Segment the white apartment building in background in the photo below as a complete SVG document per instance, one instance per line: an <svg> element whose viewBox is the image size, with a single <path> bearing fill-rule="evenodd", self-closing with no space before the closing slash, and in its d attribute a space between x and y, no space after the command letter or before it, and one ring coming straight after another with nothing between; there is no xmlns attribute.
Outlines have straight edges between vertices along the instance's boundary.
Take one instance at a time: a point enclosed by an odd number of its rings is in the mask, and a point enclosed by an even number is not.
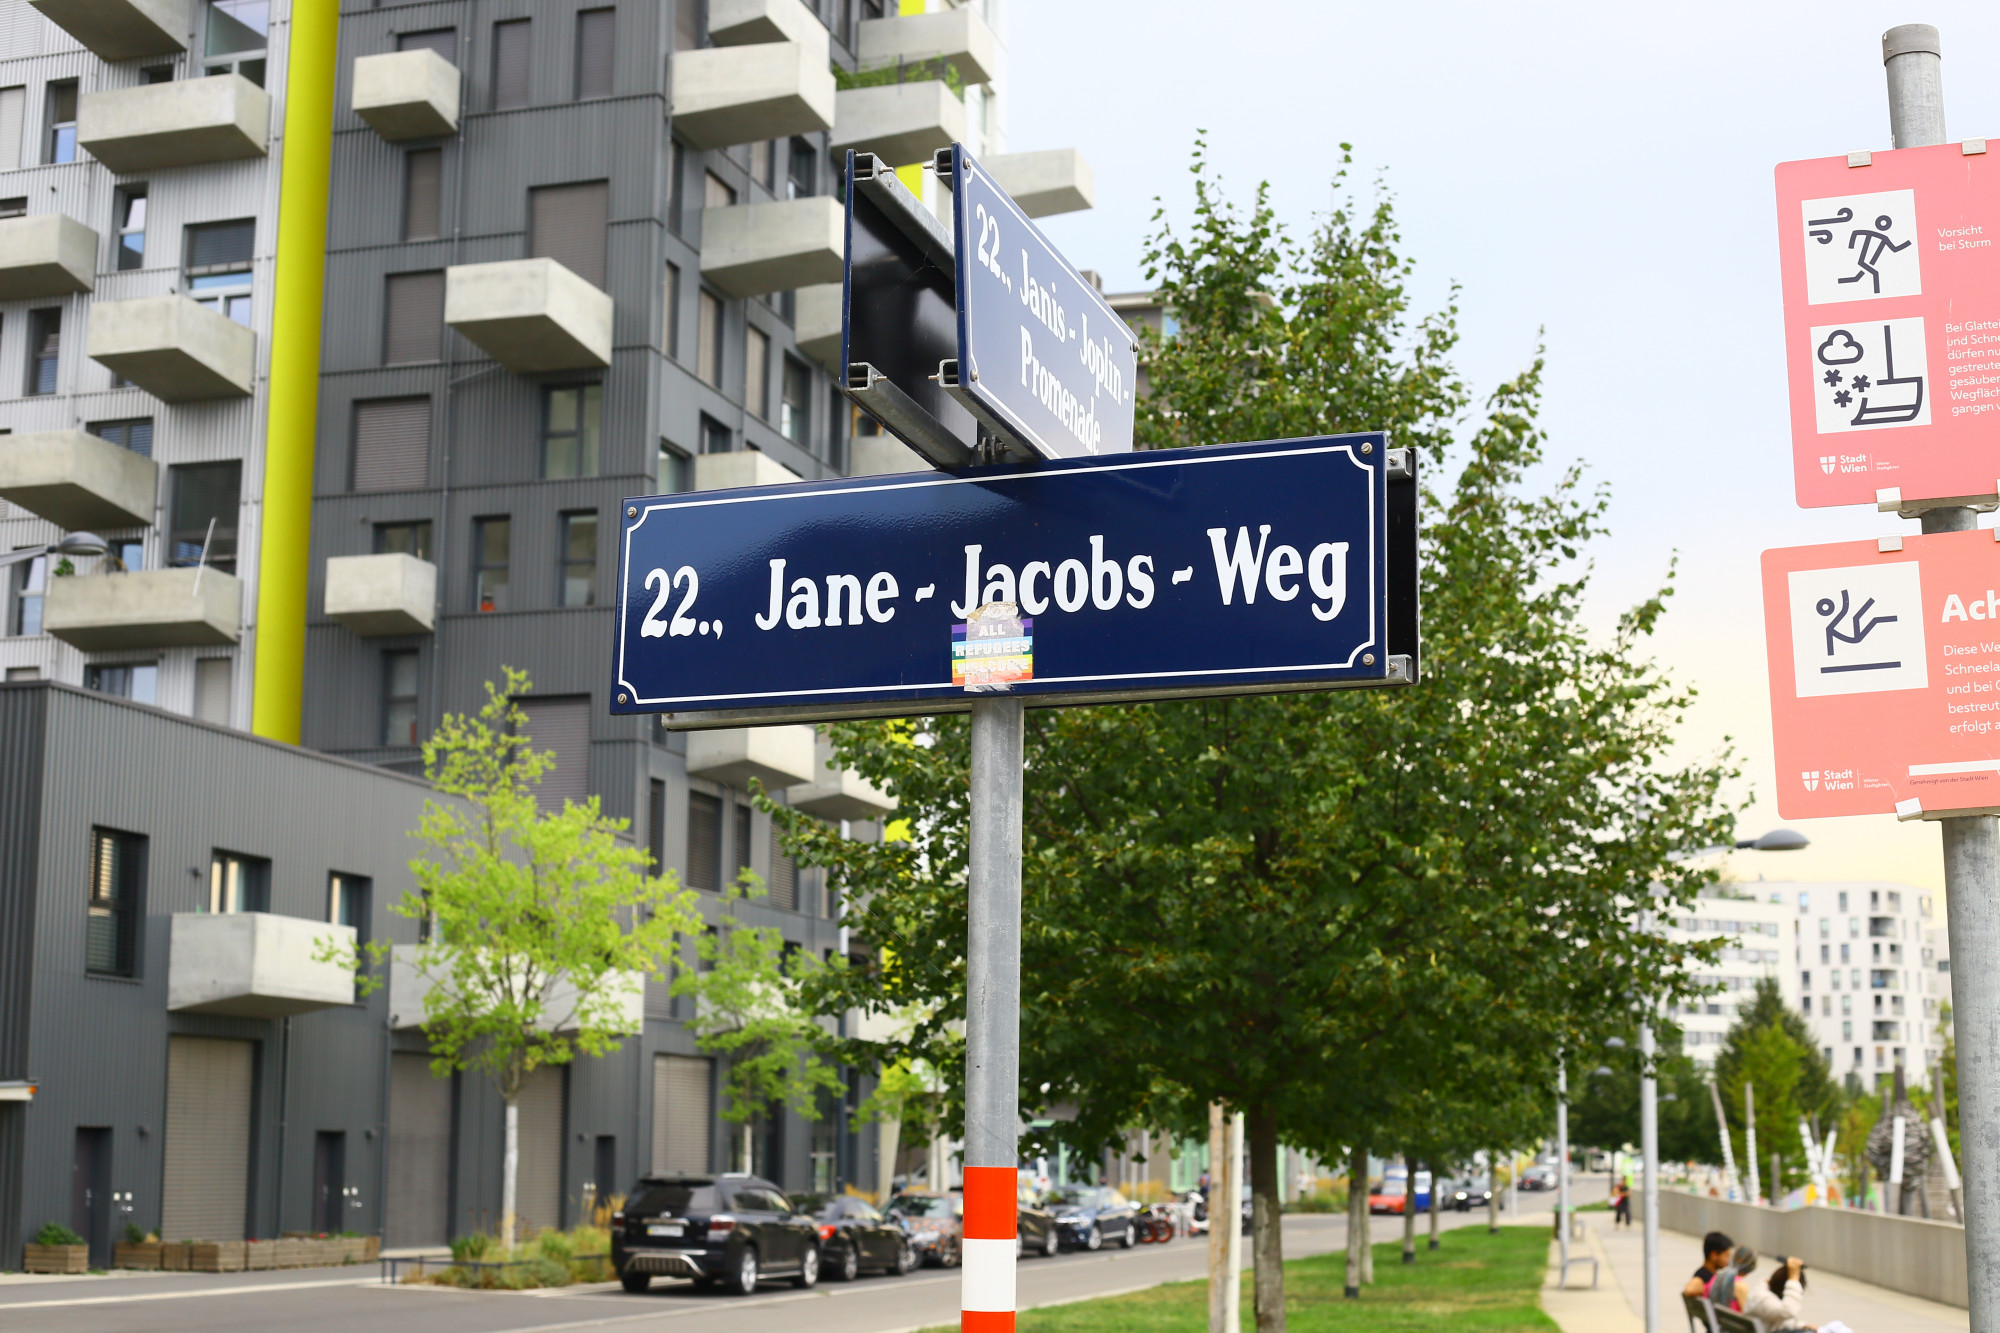
<svg viewBox="0 0 2000 1333"><path fill-rule="evenodd" d="M1669 939L1693 942L1721 937L1725 941L1715 964L1697 971L1696 979L1716 991L1681 1006L1676 1017L1683 1030L1685 1051L1703 1068L1711 1066L1738 1014L1752 1003L1758 981L1767 977L1776 981L1787 1005L1799 1006L1798 976L1792 967L1795 915L1779 886L1759 882L1718 884L1705 889L1690 912L1662 918L1658 926Z"/></svg>
<svg viewBox="0 0 2000 1333"><path fill-rule="evenodd" d="M1920 1081L1941 1054L1940 1009L1949 996L1948 951L1932 894L1904 883L1870 882L1771 885L1789 899L1795 913L1796 997L1837 1077L1869 1085L1886 1078L1901 1064L1911 1081Z"/></svg>

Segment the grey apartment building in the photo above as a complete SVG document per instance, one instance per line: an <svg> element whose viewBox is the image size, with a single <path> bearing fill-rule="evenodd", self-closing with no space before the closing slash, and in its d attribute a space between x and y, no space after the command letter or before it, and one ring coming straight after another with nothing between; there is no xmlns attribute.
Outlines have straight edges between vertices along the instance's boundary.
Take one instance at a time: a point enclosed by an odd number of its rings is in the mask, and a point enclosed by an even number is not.
<svg viewBox="0 0 2000 1333"><path fill-rule="evenodd" d="M174 807L189 849L131 872L141 979L93 972L74 922L12 944L95 1011L102 994L155 1011L115 1079L86 1048L9 1041L10 1011L0 1007L0 1079L38 1079L33 1102L0 1102L0 1267L14 1262L21 1236L48 1219L147 1227L223 1240L320 1226L336 1179L349 1226L407 1246L498 1223L499 1104L479 1079L431 1077L416 1005L396 987L304 1011L253 998L221 1018L172 997L175 931L246 929L181 918L260 915L364 930L408 948L404 920L384 914L406 878L424 738L445 712L473 711L506 665L529 671L531 733L558 757L544 799L597 797L663 868L711 896L747 867L768 887L747 913L816 957L866 951L817 876L790 863L746 795L752 780L857 838L874 838L893 807L802 726L675 734L607 712L618 504L631 495L918 469L918 458L855 414L838 385L842 164L850 148L913 164L953 141L967 143L1035 216L1090 206L1091 175L1073 150L1006 153L999 0L919 0L349 0L340 13L300 751L227 733L249 722L250 671L232 669L224 708L217 660L254 650L253 592L227 587L235 637L199 650L153 628L128 631L108 656L34 620L50 571L16 577L0 657L9 667L141 702L102 705L158 728L175 712L200 745L239 744L270 838L202 827L196 799L229 806L240 779L202 786ZM863 1069L811 1119L789 1113L739 1129L720 1118L720 1078L661 985L647 986L617 1053L542 1074L523 1100L522 1210L530 1225L563 1225L646 1170L754 1169L795 1190L877 1186L883 1163L845 1115L873 1086ZM69 314L62 363L115 399L67 407L65 447L136 449L97 422L153 418L162 462L241 456L236 541L255 542L261 450L255 369L242 434L225 408L170 404L174 383L78 358ZM145 808L45 824L39 862L0 868L0 890L47 922L83 918L100 882L92 839L167 817ZM145 608L135 574L227 575L215 556L182 551L195 525L171 476L144 514L133 500L129 571L79 568L73 580ZM169 1169L184 1090L215 1079L231 1091L229 1171L190 1214L187 1172ZM321 846L320 782L362 783L375 803L340 807L362 867ZM153 226L175 226L160 288L192 301L198 224L154 210ZM5 487L10 545L48 542L81 514L34 516ZM266 214L231 200L214 206L255 220L244 319L258 333ZM0 376L34 369L15 305L0 303ZM204 897L235 857L263 858L269 892ZM110 175L77 210L111 247L122 176ZM204 27L242 0L193 3L183 63L199 74ZM100 79L147 87L141 61L94 57ZM31 12L4 39L77 45ZM951 204L934 179L911 169L903 179L945 217ZM81 692L19 685L57 711L80 708ZM80 1210L79 1181L118 1196L112 1212ZM122 271L107 247L91 319ZM54 430L32 394L13 429ZM369 883L367 908L332 887L343 874ZM287 6L257 9L279 50ZM262 778L269 752L307 765ZM288 829L312 821L288 871ZM27 106L51 97L23 74Z"/></svg>

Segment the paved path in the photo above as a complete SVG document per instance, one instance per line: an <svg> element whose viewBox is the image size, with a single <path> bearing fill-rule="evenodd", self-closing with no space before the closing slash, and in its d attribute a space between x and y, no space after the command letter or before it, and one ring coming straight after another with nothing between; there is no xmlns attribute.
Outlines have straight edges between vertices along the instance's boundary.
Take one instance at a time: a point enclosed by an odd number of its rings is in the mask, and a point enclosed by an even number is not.
<svg viewBox="0 0 2000 1333"><path fill-rule="evenodd" d="M1614 1228L1607 1213L1578 1214L1587 1234L1571 1253L1597 1256L1604 1270L1597 1292L1577 1289L1588 1285L1587 1267L1572 1267L1570 1289L1555 1290L1554 1248L1551 1244L1551 1270L1543 1299L1544 1307L1567 1333L1636 1333L1643 1328L1643 1245L1639 1226ZM1816 1269L1811 1273L1803 1318L1816 1325L1839 1318L1859 1333L1962 1333L1970 1328L1967 1311L1911 1297ZM1679 1291L1700 1260L1698 1238L1665 1230L1660 1231L1661 1281L1659 1328L1665 1333L1679 1333L1688 1326ZM1759 1269L1759 1281L1769 1275L1768 1263Z"/></svg>

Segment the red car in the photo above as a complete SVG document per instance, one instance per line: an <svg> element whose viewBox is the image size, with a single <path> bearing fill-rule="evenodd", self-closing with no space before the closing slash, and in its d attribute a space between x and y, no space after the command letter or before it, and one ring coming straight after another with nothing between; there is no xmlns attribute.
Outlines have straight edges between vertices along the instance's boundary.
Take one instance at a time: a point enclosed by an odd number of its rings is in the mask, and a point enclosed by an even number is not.
<svg viewBox="0 0 2000 1333"><path fill-rule="evenodd" d="M1405 1177L1392 1177L1384 1180L1372 1189L1369 1196L1369 1213L1404 1214L1408 1200L1408 1183ZM1427 1212L1431 1202L1431 1179L1428 1172L1420 1172L1417 1178L1416 1212Z"/></svg>

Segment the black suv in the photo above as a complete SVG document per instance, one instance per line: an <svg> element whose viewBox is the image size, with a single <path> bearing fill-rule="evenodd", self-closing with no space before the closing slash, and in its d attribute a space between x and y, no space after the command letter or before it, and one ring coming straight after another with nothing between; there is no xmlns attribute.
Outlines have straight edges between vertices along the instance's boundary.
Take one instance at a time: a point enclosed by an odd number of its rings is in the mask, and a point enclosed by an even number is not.
<svg viewBox="0 0 2000 1333"><path fill-rule="evenodd" d="M644 1292L655 1275L691 1278L700 1288L720 1284L737 1294L751 1294L761 1279L788 1276L797 1288L813 1287L819 1272L819 1238L812 1218L801 1215L778 1187L753 1175L648 1175L633 1187L623 1209L612 1218L611 1259L626 1292Z"/></svg>

